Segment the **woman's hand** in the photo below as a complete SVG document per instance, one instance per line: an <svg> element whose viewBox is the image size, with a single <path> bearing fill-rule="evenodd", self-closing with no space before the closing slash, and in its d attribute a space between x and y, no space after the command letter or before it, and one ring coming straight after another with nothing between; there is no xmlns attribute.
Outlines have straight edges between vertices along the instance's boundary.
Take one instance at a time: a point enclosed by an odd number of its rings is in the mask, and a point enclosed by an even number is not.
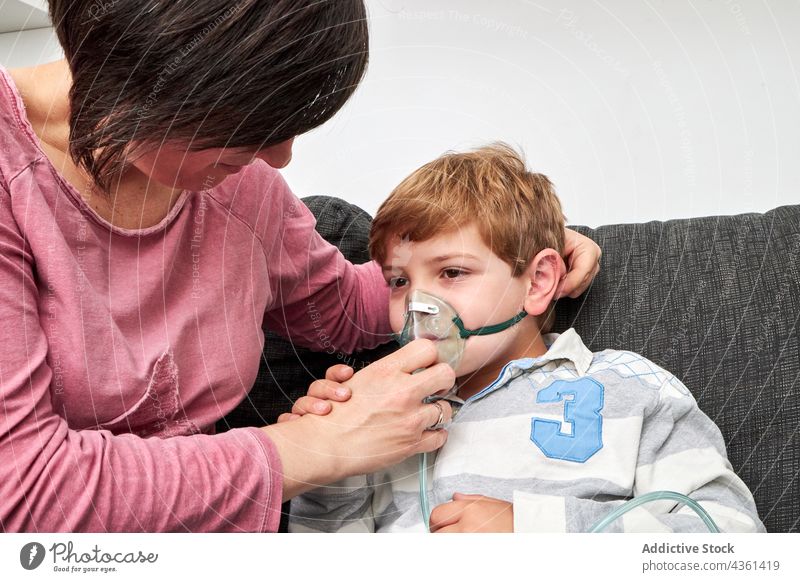
<svg viewBox="0 0 800 582"><path fill-rule="evenodd" d="M430 532L439 533L513 532L513 505L505 501L480 495L471 495L455 493L452 501L440 505L433 509L430 516Z"/></svg>
<svg viewBox="0 0 800 582"><path fill-rule="evenodd" d="M577 298L588 288L600 269L601 249L593 240L569 229L565 229L564 256L568 271L556 294L557 299L565 297Z"/></svg>
<svg viewBox="0 0 800 582"><path fill-rule="evenodd" d="M278 423L296 419L306 414L327 415L332 409L330 401L343 402L349 399L351 395L350 388L342 384L353 376L354 372L353 368L340 364L327 369L324 380L316 380L309 387L307 394L295 402L290 413L283 413L277 418Z"/></svg>
<svg viewBox="0 0 800 582"><path fill-rule="evenodd" d="M397 463L413 454L432 451L441 447L448 437L445 430L430 430L441 418L446 424L453 414L448 402L440 401L435 404L424 404L422 399L453 387L456 375L448 364L436 363L438 354L435 345L430 340L415 340L399 350L359 371L343 383L353 394L347 403L331 402L332 412L324 416L309 414L292 421L263 427L275 445L282 462L284 501L309 489L353 475L370 473Z"/></svg>

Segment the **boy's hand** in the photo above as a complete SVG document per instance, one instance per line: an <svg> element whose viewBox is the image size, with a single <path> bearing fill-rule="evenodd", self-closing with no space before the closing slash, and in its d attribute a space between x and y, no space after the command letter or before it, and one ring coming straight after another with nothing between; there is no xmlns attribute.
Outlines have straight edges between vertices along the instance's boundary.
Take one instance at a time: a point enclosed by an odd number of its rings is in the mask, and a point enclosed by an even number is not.
<svg viewBox="0 0 800 582"><path fill-rule="evenodd" d="M349 380L354 374L353 368L345 365L335 365L326 370L325 380L316 380L310 386L306 396L301 397L294 403L291 413L283 413L277 418L278 423L296 419L308 413L322 416L328 414L331 410L330 400L338 402L343 402L349 399L351 395L350 389L340 383Z"/></svg>
<svg viewBox="0 0 800 582"><path fill-rule="evenodd" d="M585 292L599 271L602 252L599 246L591 239L569 229L565 229L564 251L563 253L568 271L556 293L556 299L567 297L576 298Z"/></svg>
<svg viewBox="0 0 800 582"><path fill-rule="evenodd" d="M432 510L430 517L430 532L435 533L454 533L497 532L509 533L513 532L513 505L508 502L480 495L471 495L455 493L452 501L438 506Z"/></svg>

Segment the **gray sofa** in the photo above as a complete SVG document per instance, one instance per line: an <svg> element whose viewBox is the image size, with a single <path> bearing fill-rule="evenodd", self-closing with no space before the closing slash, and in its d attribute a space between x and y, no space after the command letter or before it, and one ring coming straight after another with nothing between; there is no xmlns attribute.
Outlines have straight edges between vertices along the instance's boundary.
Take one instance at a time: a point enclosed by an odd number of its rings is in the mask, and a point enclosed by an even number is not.
<svg viewBox="0 0 800 582"><path fill-rule="evenodd" d="M786 206L766 213L605 226L597 228L573 227L597 241L604 250L602 270L589 291L577 300L559 301L555 331L574 326L591 349L628 349L642 354L677 375L692 391L702 409L718 424L726 440L730 462L754 494L761 517L770 533L800 531L800 348L797 319L800 314L800 206ZM326 368L344 359L296 348L276 336L269 337L257 383L242 404L218 424L218 431L237 426L256 426L274 422L279 413L286 411L314 378L323 376ZM366 246L370 217L361 209L335 198L313 197L303 200L318 218L318 231L355 263L368 261ZM346 357L345 363L359 367L394 349L390 346Z"/></svg>

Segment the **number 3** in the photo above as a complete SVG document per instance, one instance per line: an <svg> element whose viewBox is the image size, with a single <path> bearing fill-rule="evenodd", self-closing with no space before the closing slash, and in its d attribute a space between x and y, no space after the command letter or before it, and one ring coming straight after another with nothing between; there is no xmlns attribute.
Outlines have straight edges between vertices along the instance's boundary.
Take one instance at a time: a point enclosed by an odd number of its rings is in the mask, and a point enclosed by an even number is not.
<svg viewBox="0 0 800 582"><path fill-rule="evenodd" d="M561 422L536 418L532 418L531 439L547 457L557 459L583 463L602 448L602 417L600 413L604 403L604 386L590 378L581 378L574 381L557 380L537 393L537 403L547 403L560 402L567 396L572 396L564 405L564 421L571 425L571 432L567 433L561 431Z"/></svg>

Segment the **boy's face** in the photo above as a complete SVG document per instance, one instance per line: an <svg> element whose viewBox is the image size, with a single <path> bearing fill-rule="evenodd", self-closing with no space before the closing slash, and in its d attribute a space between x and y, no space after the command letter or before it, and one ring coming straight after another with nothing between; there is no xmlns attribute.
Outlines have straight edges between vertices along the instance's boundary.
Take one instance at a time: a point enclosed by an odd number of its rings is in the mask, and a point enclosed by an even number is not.
<svg viewBox="0 0 800 582"><path fill-rule="evenodd" d="M475 329L509 320L523 310L523 303L531 283L527 276L513 277L511 266L502 260L487 247L475 225L471 224L423 241L413 242L393 237L387 245L386 263L382 265L384 276L391 287L390 318L393 331L398 334L403 326L407 294L414 290L423 290L444 299L454 307L467 329ZM532 318L526 318L522 322L496 334L468 338L463 358L455 371L458 378L504 358L513 359L519 343L519 332L529 326Z"/></svg>

